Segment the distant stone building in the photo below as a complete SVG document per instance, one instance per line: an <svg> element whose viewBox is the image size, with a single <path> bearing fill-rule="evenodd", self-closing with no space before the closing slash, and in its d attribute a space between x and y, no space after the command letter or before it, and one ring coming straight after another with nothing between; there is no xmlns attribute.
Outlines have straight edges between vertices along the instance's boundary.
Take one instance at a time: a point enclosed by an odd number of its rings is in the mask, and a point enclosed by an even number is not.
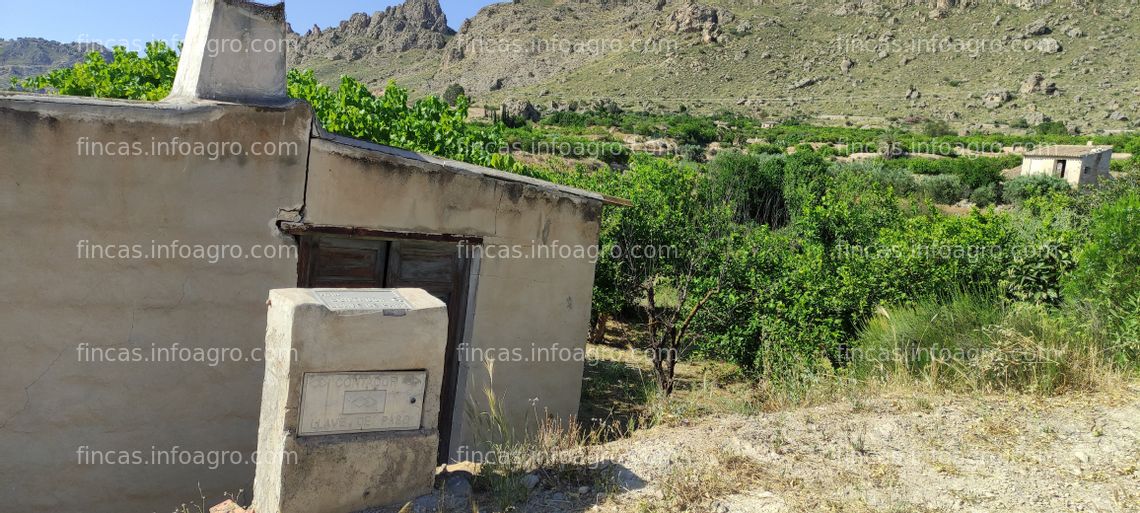
<svg viewBox="0 0 1140 513"><path fill-rule="evenodd" d="M1094 183L1103 177L1109 177L1112 146L1095 146L1090 144L1086 146L1076 145L1056 145L1039 148L1025 153L1020 176L1041 175L1054 176L1065 180L1075 187Z"/></svg>

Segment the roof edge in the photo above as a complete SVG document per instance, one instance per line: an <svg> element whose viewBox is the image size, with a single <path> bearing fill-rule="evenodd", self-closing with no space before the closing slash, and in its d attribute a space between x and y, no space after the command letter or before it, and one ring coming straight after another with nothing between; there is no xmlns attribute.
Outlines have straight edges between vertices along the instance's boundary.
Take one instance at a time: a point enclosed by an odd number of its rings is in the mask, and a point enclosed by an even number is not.
<svg viewBox="0 0 1140 513"><path fill-rule="evenodd" d="M325 130L319 121L314 117L314 138L358 149L375 152L388 156L410 160L431 165L475 174L500 181L518 183L529 185L551 192L599 202L607 205L628 207L634 204L628 200L559 184L548 181L446 158L366 141L331 133Z"/></svg>

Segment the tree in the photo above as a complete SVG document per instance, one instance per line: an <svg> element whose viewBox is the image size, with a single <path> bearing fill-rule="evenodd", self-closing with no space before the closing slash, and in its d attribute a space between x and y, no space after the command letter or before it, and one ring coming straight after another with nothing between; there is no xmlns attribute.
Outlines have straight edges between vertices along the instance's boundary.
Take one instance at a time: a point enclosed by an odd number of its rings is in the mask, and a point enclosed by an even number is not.
<svg viewBox="0 0 1140 513"><path fill-rule="evenodd" d="M883 158L888 160L905 156L907 152L901 140L902 132L896 128L891 128L883 133L879 140L879 153Z"/></svg>
<svg viewBox="0 0 1140 513"><path fill-rule="evenodd" d="M460 96L466 96L465 90L462 86L456 83L453 83L448 86L443 93L442 98L445 102L452 106L456 106Z"/></svg>
<svg viewBox="0 0 1140 513"><path fill-rule="evenodd" d="M689 329L724 283L733 235L733 205L716 189L708 186L708 181L696 168L640 155L634 159L625 175L621 193L633 202L633 206L614 212L608 235L618 248L610 256L618 268L616 285L623 295L635 301L645 314L648 328L648 346L658 388L667 396L675 389L675 368L680 358L693 344Z"/></svg>

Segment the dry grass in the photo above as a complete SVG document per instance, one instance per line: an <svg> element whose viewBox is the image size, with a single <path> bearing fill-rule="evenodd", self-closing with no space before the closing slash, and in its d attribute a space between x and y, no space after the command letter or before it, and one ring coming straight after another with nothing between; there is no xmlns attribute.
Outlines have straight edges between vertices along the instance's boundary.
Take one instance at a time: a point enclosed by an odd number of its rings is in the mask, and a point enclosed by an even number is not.
<svg viewBox="0 0 1140 513"><path fill-rule="evenodd" d="M661 478L656 484L661 494L652 500L642 500L635 509L640 513L669 513L694 511L709 511L711 502L719 498L748 489L761 482L760 476L765 475L765 470L753 460L742 455L724 450L710 458L706 455L685 455L675 462L670 472Z"/></svg>

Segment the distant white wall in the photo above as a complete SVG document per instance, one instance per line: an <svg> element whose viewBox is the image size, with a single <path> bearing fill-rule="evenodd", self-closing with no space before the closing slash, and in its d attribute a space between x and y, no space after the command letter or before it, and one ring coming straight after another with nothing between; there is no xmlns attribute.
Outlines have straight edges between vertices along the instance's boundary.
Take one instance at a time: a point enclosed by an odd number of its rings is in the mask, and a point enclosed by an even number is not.
<svg viewBox="0 0 1140 513"><path fill-rule="evenodd" d="M1038 157L1025 157L1022 164L1021 176L1038 175L1056 176L1056 162L1065 161L1065 174L1063 178L1074 187L1094 183L1100 179L1110 175L1111 152L1102 152L1080 158Z"/></svg>

